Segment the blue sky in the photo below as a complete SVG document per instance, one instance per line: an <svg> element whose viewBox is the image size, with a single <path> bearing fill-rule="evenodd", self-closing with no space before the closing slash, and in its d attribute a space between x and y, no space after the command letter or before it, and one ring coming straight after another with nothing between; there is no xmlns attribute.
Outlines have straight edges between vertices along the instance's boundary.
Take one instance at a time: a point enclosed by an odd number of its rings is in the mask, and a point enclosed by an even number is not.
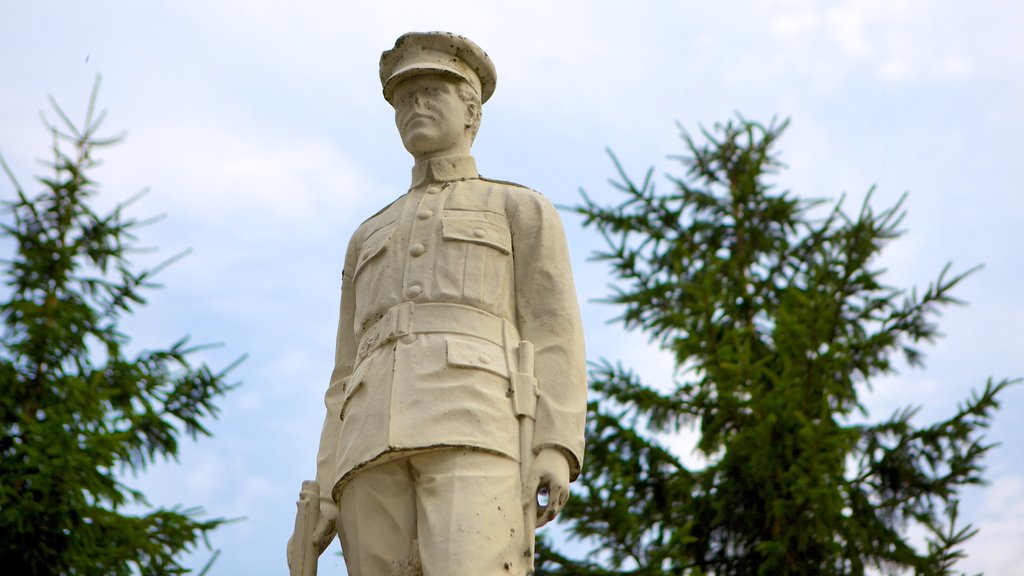
<svg viewBox="0 0 1024 576"><path fill-rule="evenodd" d="M158 464L134 481L158 505L200 505L213 515L248 518L217 531L212 544L223 551L213 574L281 574L300 481L311 477L330 368L344 246L356 225L407 188L411 163L394 130L391 109L381 96L376 62L399 34L412 30L448 30L468 36L490 53L498 70L498 89L488 104L474 151L482 174L532 186L559 204L575 203L581 187L597 199L613 200L608 146L637 177L653 164L658 172L676 170L668 155L682 152L676 122L691 130L741 114L753 120L793 119L780 147L788 167L777 183L803 197L847 197L851 210L876 183L875 206L888 206L908 190L906 234L881 258L893 286L925 286L949 260L960 270L984 264L957 292L970 306L947 309L940 323L947 336L927 349L926 370L907 370L876 383L866 402L879 419L905 404L924 404L918 423L943 417L987 378L1024 376L1024 322L1020 168L1024 163L1024 3L1005 1L900 0L733 2L392 2L380 4L318 1L36 1L0 5L0 152L26 185L50 144L37 116L51 93L74 118L81 118L94 77L103 74L100 102L109 111L108 130L129 132L126 143L103 154L101 206L110 206L147 186L153 191L132 209L140 217L166 213L168 218L142 231L141 242L161 250L138 258L149 265L188 247L194 253L161 274L164 287L125 325L139 347L164 345L187 333L197 342L224 342L204 357L219 367L246 352L250 357L233 375L244 384L223 400L213 439L184 446L179 463ZM969 545L963 570L1010 575L1024 563L1024 386L1007 390L989 438L1003 444L987 458L989 487L965 492L962 513L982 531ZM635 366L651 382L670 378L672 362L637 335L606 322L618 311L589 301L607 294L608 271L587 259L599 239L565 216L591 357L605 356ZM345 573L334 554L323 558L321 574ZM188 562L200 567L210 553L201 549ZM685 453L685 435L672 443Z"/></svg>

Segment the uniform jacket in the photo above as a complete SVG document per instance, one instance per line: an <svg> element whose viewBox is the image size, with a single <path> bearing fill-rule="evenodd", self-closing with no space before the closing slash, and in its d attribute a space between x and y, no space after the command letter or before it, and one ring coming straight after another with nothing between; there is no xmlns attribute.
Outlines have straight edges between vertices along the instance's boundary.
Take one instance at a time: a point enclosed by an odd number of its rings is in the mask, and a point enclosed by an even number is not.
<svg viewBox="0 0 1024 576"><path fill-rule="evenodd" d="M586 397L584 340L564 232L556 210L543 195L521 186L479 178L472 156L451 156L418 162L413 171L413 185L407 193L362 224L351 237L345 259L335 365L325 399L327 414L321 438L317 475L325 498L337 500L345 480L363 467L419 451L448 447L469 447L519 459L519 426L513 405L510 374L518 369L515 348L522 339L534 344L534 373L539 388L533 446L535 452L549 446L561 450L569 460L572 480L579 474L583 456Z"/></svg>

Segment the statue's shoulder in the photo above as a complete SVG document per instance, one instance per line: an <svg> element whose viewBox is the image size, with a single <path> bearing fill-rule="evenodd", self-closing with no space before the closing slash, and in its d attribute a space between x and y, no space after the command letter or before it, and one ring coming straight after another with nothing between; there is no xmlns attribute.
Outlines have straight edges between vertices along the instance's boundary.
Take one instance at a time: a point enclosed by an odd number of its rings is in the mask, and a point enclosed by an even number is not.
<svg viewBox="0 0 1024 576"><path fill-rule="evenodd" d="M548 198L536 190L514 182L480 177L480 180L493 190L500 190L500 195L504 197L508 215L519 211L521 207L530 206L532 210L551 211L555 210L554 206Z"/></svg>
<svg viewBox="0 0 1024 576"><path fill-rule="evenodd" d="M483 176L479 176L479 181L496 188L503 188L512 193L527 193L540 194L539 192L521 184L509 181L489 178Z"/></svg>
<svg viewBox="0 0 1024 576"><path fill-rule="evenodd" d="M368 229L371 230L378 228L382 225L389 223L398 217L394 214L396 211L396 204L405 196L403 195L395 199L364 220L357 228L356 235Z"/></svg>
<svg viewBox="0 0 1024 576"><path fill-rule="evenodd" d="M487 178L481 176L479 179L480 183L502 196L504 196L510 207L525 201L529 203L549 203L546 197L541 193L536 190L518 183L502 180Z"/></svg>

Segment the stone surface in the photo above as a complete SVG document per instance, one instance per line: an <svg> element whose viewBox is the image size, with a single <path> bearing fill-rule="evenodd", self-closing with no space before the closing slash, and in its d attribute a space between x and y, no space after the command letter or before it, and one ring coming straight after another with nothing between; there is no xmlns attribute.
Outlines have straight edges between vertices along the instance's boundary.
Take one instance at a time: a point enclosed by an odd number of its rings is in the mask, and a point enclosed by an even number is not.
<svg viewBox="0 0 1024 576"><path fill-rule="evenodd" d="M384 95L394 108L399 135L415 161L409 190L363 223L353 235L346 251L335 365L325 399L327 409L317 462L320 518L312 534L292 536L288 557L299 542L312 542L319 552L338 531L350 575L389 574L461 575L532 573L533 529L556 517L582 464L586 395L584 342L564 232L556 210L544 196L520 185L480 177L469 151L480 123L482 103L494 93L497 72L481 48L461 36L437 32L405 34L381 58L380 73ZM538 510L537 491L544 490L548 504Z"/></svg>

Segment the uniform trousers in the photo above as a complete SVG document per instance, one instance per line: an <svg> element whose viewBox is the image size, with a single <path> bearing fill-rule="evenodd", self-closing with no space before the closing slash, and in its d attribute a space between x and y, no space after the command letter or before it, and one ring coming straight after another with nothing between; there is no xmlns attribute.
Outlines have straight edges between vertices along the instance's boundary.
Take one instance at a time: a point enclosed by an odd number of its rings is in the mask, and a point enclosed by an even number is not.
<svg viewBox="0 0 1024 576"><path fill-rule="evenodd" d="M346 484L340 495L339 530L346 565L350 576L382 576L405 574L417 555L423 576L457 576L524 575L526 567L519 464L508 457L461 448L446 448L409 456L357 472Z"/></svg>

